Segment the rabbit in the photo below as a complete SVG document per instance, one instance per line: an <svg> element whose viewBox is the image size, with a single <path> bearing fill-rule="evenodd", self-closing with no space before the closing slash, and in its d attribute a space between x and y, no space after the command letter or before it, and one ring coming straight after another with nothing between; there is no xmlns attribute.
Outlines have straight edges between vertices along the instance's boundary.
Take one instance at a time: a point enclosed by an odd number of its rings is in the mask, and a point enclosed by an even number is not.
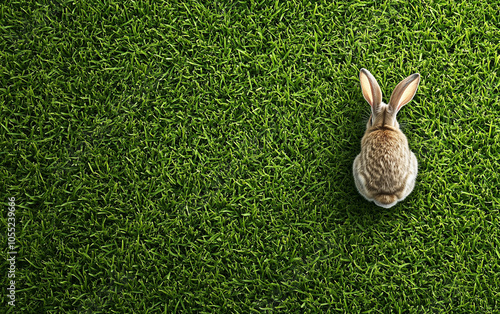
<svg viewBox="0 0 500 314"><path fill-rule="evenodd" d="M371 106L371 115L367 123L365 133L361 141L361 151L354 160L353 167L353 173L356 187L361 195L369 201L373 201L378 206L385 208L390 208L406 198L414 188L418 170L418 164L415 154L410 150L406 136L402 132L396 119L396 115L401 108L413 99L420 81L420 76L417 72L406 78L397 85L390 98L389 104L385 104L382 100L382 92L376 80L368 70L361 68L360 73L360 80L362 92L365 99Z"/></svg>

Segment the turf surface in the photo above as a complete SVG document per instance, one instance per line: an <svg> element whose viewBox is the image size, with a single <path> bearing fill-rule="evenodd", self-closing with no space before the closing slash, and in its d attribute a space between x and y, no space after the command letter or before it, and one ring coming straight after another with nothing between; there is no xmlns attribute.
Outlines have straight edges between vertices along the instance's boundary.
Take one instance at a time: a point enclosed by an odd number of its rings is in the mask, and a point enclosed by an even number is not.
<svg viewBox="0 0 500 314"><path fill-rule="evenodd" d="M500 292L500 174L500 110L499 99L500 3L496 1L383 1L379 2L305 1L43 1L7 1L0 5L0 191L5 203L0 220L2 240L7 233L7 197L16 197L16 307L7 307L7 244L4 240L1 264L2 306L10 312L39 313L275 312L402 312L407 313L492 312L499 308ZM398 115L420 166L415 190L404 202L387 211L365 201L356 191L351 170L370 110L359 88L358 72L364 66L379 80L386 102L397 82L412 73L421 72L422 81L415 97Z"/></svg>

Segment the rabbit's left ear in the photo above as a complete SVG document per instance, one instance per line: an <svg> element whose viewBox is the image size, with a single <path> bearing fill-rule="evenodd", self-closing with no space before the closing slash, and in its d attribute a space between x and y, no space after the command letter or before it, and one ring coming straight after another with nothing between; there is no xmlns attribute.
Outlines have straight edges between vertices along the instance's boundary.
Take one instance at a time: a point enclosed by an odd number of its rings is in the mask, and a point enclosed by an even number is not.
<svg viewBox="0 0 500 314"><path fill-rule="evenodd" d="M420 75L417 73L415 73L406 78L397 85L392 94L389 102L389 106L395 114L405 105L412 100L417 90L420 80Z"/></svg>
<svg viewBox="0 0 500 314"><path fill-rule="evenodd" d="M362 68L359 76L363 95L365 99L370 105L375 112L378 111L378 108L382 102L382 93L380 88L376 80L370 72L366 69Z"/></svg>

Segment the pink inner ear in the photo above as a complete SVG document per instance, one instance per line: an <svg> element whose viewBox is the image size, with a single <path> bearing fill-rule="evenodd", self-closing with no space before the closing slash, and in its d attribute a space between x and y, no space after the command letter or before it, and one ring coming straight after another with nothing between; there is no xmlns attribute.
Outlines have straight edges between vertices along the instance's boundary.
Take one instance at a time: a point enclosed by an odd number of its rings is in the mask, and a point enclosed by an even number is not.
<svg viewBox="0 0 500 314"><path fill-rule="evenodd" d="M365 74L361 74L360 79L363 95L366 101L373 107L374 100L373 99L373 92L369 80Z"/></svg>
<svg viewBox="0 0 500 314"><path fill-rule="evenodd" d="M402 94L398 102L397 107L397 113L401 108L401 107L405 105L410 101L411 101L415 94L418 86L419 82L418 80L415 80L408 85Z"/></svg>

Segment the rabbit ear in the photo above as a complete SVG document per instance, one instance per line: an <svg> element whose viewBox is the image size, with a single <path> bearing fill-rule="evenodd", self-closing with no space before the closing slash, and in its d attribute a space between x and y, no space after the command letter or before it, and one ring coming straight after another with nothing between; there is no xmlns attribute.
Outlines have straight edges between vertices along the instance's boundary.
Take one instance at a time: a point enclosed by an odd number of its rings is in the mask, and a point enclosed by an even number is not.
<svg viewBox="0 0 500 314"><path fill-rule="evenodd" d="M376 80L370 72L363 68L360 71L360 81L363 95L365 99L370 105L374 109L381 104L382 100L382 93L380 88Z"/></svg>
<svg viewBox="0 0 500 314"><path fill-rule="evenodd" d="M395 114L414 97L418 87L420 79L420 75L417 73L415 73L406 78L397 85L392 94L389 103L389 108L391 108Z"/></svg>

